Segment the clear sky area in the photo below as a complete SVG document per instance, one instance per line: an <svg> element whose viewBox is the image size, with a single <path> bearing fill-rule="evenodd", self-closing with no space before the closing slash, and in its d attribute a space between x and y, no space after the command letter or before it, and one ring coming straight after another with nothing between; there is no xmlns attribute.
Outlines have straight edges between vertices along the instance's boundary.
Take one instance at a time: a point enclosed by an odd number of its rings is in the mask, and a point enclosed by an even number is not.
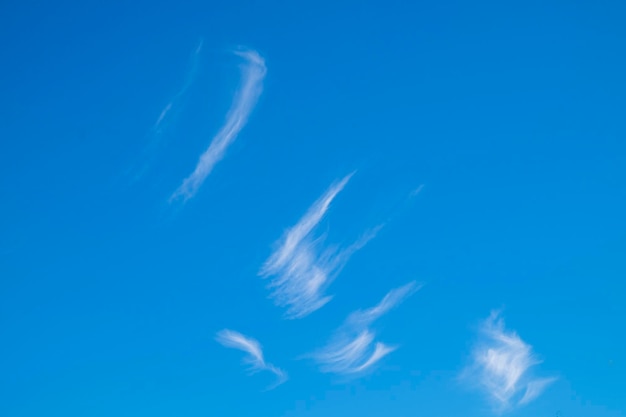
<svg viewBox="0 0 626 417"><path fill-rule="evenodd" d="M0 7L0 417L491 417L626 417L626 2L622 1L209 1L5 1Z"/></svg>

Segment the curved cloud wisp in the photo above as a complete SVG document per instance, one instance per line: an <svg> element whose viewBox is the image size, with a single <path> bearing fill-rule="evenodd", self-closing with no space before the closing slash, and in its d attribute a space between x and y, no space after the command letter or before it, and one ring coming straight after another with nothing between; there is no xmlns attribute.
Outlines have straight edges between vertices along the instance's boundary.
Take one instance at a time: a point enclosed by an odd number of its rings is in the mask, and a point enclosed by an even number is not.
<svg viewBox="0 0 626 417"><path fill-rule="evenodd" d="M242 83L234 98L232 106L227 115L225 123L214 137L208 148L200 157L195 169L183 182L170 198L171 201L181 198L186 201L194 195L215 166L224 156L226 149L236 138L241 129L245 126L252 111L262 92L262 82L266 73L265 61L255 50L236 51L235 54L243 58L246 62L242 67Z"/></svg>
<svg viewBox="0 0 626 417"><path fill-rule="evenodd" d="M176 122L185 106L188 93L194 83L198 73L200 57L204 41L201 38L191 55L189 67L185 76L184 83L170 99L168 103L164 106L152 127L147 135L150 140L142 152L141 159L134 167L130 167L125 174L132 176L131 182L139 181L148 171L155 160L158 152L163 146L163 142L164 135Z"/></svg>
<svg viewBox="0 0 626 417"><path fill-rule="evenodd" d="M312 355L313 359L317 362L322 372L346 375L353 375L365 372L387 355L397 349L397 347L387 345L381 342L377 342L375 333L368 327L374 322L421 288L414 281L404 286L392 290L375 306L366 310L359 310L350 314L342 326L336 331L334 336L326 346Z"/></svg>
<svg viewBox="0 0 626 417"><path fill-rule="evenodd" d="M269 389L274 388L283 383L288 379L287 374L281 369L265 361L260 343L254 339L232 330L225 329L217 333L216 337L216 341L225 347L237 349L247 353L247 355L244 359L244 363L249 364L252 372L267 370L275 374L278 379Z"/></svg>
<svg viewBox="0 0 626 417"><path fill-rule="evenodd" d="M273 277L269 285L272 290L270 296L278 307L287 307L286 318L293 319L305 317L325 305L333 297L324 295L325 290L347 262L352 254L361 248L376 235L379 228L373 229L347 248L341 249L320 248L321 239L314 237L314 230L327 212L333 200L343 189L354 173L352 173L333 184L308 210L298 223L289 229L278 243L277 248L267 260L259 271L259 275L266 278Z"/></svg>
<svg viewBox="0 0 626 417"><path fill-rule="evenodd" d="M477 381L479 385L493 401L499 411L504 411L516 406L528 403L538 397L546 387L556 380L556 378L536 378L531 375L530 369L542 362L532 353L532 347L521 339L515 331L506 331L503 320L497 312L492 312L489 318L484 321L480 329L481 340L474 349L473 358L473 363L469 371L472 380Z"/></svg>
<svg viewBox="0 0 626 417"><path fill-rule="evenodd" d="M192 54L191 65L183 85L162 110L152 128L153 132L157 134L161 133L173 110L177 107L180 100L187 92L193 84L198 72L198 66L199 56L203 46L204 41L201 39Z"/></svg>
<svg viewBox="0 0 626 417"><path fill-rule="evenodd" d="M373 307L365 310L359 310L352 313L346 321L349 326L357 327L361 326L362 327L368 326L382 316L398 305L421 288L421 285L417 285L415 282L411 282L399 288L393 289L387 293L380 303Z"/></svg>

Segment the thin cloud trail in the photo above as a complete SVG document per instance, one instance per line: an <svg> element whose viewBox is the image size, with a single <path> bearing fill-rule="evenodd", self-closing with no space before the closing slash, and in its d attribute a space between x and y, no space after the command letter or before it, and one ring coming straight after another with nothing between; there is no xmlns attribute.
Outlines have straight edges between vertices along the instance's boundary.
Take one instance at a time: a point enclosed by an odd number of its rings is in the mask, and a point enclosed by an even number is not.
<svg viewBox="0 0 626 417"><path fill-rule="evenodd" d="M277 381L267 389L272 389L285 382L288 378L286 372L265 361L261 345L257 340L232 330L225 329L217 333L216 337L216 341L225 347L229 348L238 349L248 354L244 359L244 363L250 365L251 372L265 371L270 371L276 375Z"/></svg>
<svg viewBox="0 0 626 417"><path fill-rule="evenodd" d="M499 312L492 312L489 318L483 322L480 328L480 340L474 349L471 366L461 376L477 383L479 387L489 396L498 412L508 411L518 406L526 404L537 398L557 378L538 378L533 376L530 369L542 362L532 353L532 347L521 339L516 332L506 330L503 319L499 317Z"/></svg>
<svg viewBox="0 0 626 417"><path fill-rule="evenodd" d="M176 108L180 100L187 92L193 84L197 75L199 64L199 58L204 42L202 38L192 53L192 55L190 68L183 85L162 110L152 128L155 133L160 134L163 128L164 123L168 120L168 116L171 114L172 110Z"/></svg>
<svg viewBox="0 0 626 417"><path fill-rule="evenodd" d="M423 189L425 185L424 184L420 184L418 187L411 191L410 195L408 196L413 197L414 197L418 195Z"/></svg>
<svg viewBox="0 0 626 417"><path fill-rule="evenodd" d="M385 356L394 351L397 347L388 346L381 342L377 342L373 352L366 362L361 365L354 370L354 373L362 372L366 370L372 366Z"/></svg>
<svg viewBox="0 0 626 417"><path fill-rule="evenodd" d="M392 290L388 292L379 304L369 309L355 311L347 318L347 324L352 327L366 327L391 310L420 289L423 286L417 285L415 282L411 282L403 286Z"/></svg>
<svg viewBox="0 0 626 417"><path fill-rule="evenodd" d="M520 406L529 403L535 399L551 384L558 379L555 377L547 377L529 381L526 387L524 395L519 402Z"/></svg>
<svg viewBox="0 0 626 417"><path fill-rule="evenodd" d="M370 327L374 322L387 313L421 288L421 285L411 282L403 286L392 290L375 306L369 309L356 311L351 314L335 333L330 342L324 347L311 355L318 365L322 372L338 374L346 376L361 374L369 370L385 356L397 349L397 346L390 346L376 340L375 332Z"/></svg>
<svg viewBox="0 0 626 417"><path fill-rule="evenodd" d="M195 169L183 182L170 198L170 202L179 198L185 201L194 196L205 179L210 174L216 163L222 159L229 145L234 141L241 130L246 124L251 113L262 92L262 83L266 73L265 61L255 50L242 50L234 53L245 60L242 70L242 83L234 98L231 108L228 113L224 124L215 136L207 149L200 157Z"/></svg>
<svg viewBox="0 0 626 417"><path fill-rule="evenodd" d="M343 249L322 247L322 239L314 237L314 231L329 209L334 199L345 187L354 173L352 173L333 184L307 211L297 224L287 230L279 241L275 250L260 269L259 275L265 278L272 277L268 287L272 290L270 296L277 306L286 308L285 318L295 319L304 317L324 306L333 297L325 295L325 291L353 254L374 238L381 226L367 232L353 244Z"/></svg>
<svg viewBox="0 0 626 417"><path fill-rule="evenodd" d="M148 136L151 137L150 142L143 151L141 166L133 175L133 182L139 180L148 170L154 159L158 148L162 145L164 132L174 123L184 106L184 102L188 92L194 83L198 73L200 56L204 42L201 38L196 47L192 53L189 67L183 84L161 111L155 122L150 129Z"/></svg>

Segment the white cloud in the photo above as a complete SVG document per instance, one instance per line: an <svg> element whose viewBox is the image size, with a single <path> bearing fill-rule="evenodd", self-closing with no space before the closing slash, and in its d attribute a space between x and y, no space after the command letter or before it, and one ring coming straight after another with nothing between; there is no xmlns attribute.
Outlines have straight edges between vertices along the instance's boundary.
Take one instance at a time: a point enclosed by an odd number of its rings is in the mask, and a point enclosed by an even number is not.
<svg viewBox="0 0 626 417"><path fill-rule="evenodd" d="M515 406L526 404L540 395L547 386L556 380L555 378L534 378L529 369L542 362L532 353L532 347L521 339L514 331L507 331L501 318L497 312L492 312L489 318L482 323L480 330L480 340L473 352L473 364L466 372L465 376L477 382L493 401L498 411L505 411Z"/></svg>
<svg viewBox="0 0 626 417"><path fill-rule="evenodd" d="M315 355L315 358L320 365L322 372L343 373L352 373L361 367L367 360L369 351L375 336L372 332L365 330L355 336L341 335L334 341L330 343L322 350Z"/></svg>
<svg viewBox="0 0 626 417"><path fill-rule="evenodd" d="M236 138L238 134L245 125L262 91L262 82L266 73L265 61L256 51L248 50L234 52L245 60L242 70L242 83L234 98L231 108L228 113L224 124L215 136L207 149L200 157L195 169L183 182L171 197L170 201L180 198L186 200L194 196L206 177L210 174L216 163L222 159L228 147Z"/></svg>
<svg viewBox="0 0 626 417"><path fill-rule="evenodd" d="M375 236L380 227L374 229L365 234L353 244L343 249L321 247L321 239L313 237L313 232L328 210L333 200L343 189L353 174L350 174L332 185L308 210L296 225L287 230L277 244L277 248L263 265L259 273L263 277L272 277L269 286L272 290L271 295L276 305L287 308L286 318L301 318L317 310L327 303L333 297L324 295L326 289L344 266L352 254L361 248Z"/></svg>
<svg viewBox="0 0 626 417"><path fill-rule="evenodd" d="M370 324L399 304L405 299L421 288L421 285L417 285L415 282L411 282L403 286L392 290L386 294L379 304L369 309L356 311L349 316L347 323L351 326L355 327L360 326L364 327Z"/></svg>
<svg viewBox="0 0 626 417"><path fill-rule="evenodd" d="M254 339L232 330L225 329L217 333L216 341L226 347L240 350L248 354L244 359L245 363L250 365L250 370L255 372L266 370L275 374L278 379L270 388L274 388L287 380L287 374L281 369L265 361L260 343Z"/></svg>
<svg viewBox="0 0 626 417"><path fill-rule="evenodd" d="M362 372L369 368L385 356L390 353L397 349L394 347L388 346L381 342L377 342L375 346L374 350L370 357L362 364L355 369L355 372Z"/></svg>
<svg viewBox="0 0 626 417"><path fill-rule="evenodd" d="M368 370L381 359L397 348L375 341L376 335L369 327L378 319L400 303L420 288L414 281L404 286L392 290L375 306L369 309L357 311L351 314L341 327L336 331L334 336L326 346L312 355L313 359L317 362L322 372L350 375L358 374Z"/></svg>
<svg viewBox="0 0 626 417"><path fill-rule="evenodd" d="M544 390L547 386L551 384L558 379L554 377L545 378L532 380L528 382L524 395L519 402L520 405L525 404L530 402L539 396Z"/></svg>

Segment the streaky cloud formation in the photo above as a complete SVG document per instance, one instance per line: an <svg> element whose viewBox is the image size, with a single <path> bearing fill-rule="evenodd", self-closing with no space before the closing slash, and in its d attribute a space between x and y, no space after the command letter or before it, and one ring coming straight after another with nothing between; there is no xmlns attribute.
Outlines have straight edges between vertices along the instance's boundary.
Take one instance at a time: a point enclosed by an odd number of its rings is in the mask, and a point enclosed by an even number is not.
<svg viewBox="0 0 626 417"><path fill-rule="evenodd" d="M266 264L266 269L279 269L286 265L298 247L304 239L317 225L326 213L335 197L340 193L354 174L355 173L351 173L339 181L331 185L324 195L314 203L296 225L287 231L282 243L279 248L268 260Z"/></svg>
<svg viewBox="0 0 626 417"><path fill-rule="evenodd" d="M308 210L296 225L287 230L277 244L277 248L266 261L259 272L262 277L273 277L269 285L272 290L270 296L278 307L287 307L286 318L293 319L305 317L325 305L333 297L325 295L325 291L352 255L374 238L381 226L372 229L351 245L343 249L331 248L321 248L321 239L313 237L313 232L328 210L333 200L344 188L354 173L351 173L333 184Z"/></svg>
<svg viewBox="0 0 626 417"><path fill-rule="evenodd" d="M414 197L418 195L423 189L425 185L424 184L420 184L418 187L411 191L410 196L410 197Z"/></svg>
<svg viewBox="0 0 626 417"><path fill-rule="evenodd" d="M551 384L558 379L555 377L547 377L529 381L526 387L524 395L519 402L520 405L526 404L530 402L536 398Z"/></svg>
<svg viewBox="0 0 626 417"><path fill-rule="evenodd" d="M158 134L162 131L164 124L168 121L169 117L182 97L184 96L193 84L198 72L198 64L199 56L203 46L204 41L201 39L192 54L191 65L183 85L162 110L152 128L153 131Z"/></svg>
<svg viewBox="0 0 626 417"><path fill-rule="evenodd" d="M217 333L216 337L216 341L225 347L237 349L248 354L244 359L244 363L249 364L252 372L264 371L265 370L274 373L277 377L277 381L267 389L272 389L285 382L288 378L286 372L265 361L260 343L254 339L232 330L225 329Z"/></svg>
<svg viewBox="0 0 626 417"><path fill-rule="evenodd" d="M397 349L397 347L387 345L381 342L377 342L375 332L369 328L374 322L421 288L413 281L401 287L391 290L377 305L369 309L356 311L349 315L343 325L339 328L326 346L313 354L312 358L317 362L322 372L346 375L357 375L365 372L387 355Z"/></svg>
<svg viewBox="0 0 626 417"><path fill-rule="evenodd" d="M484 321L480 328L480 340L473 351L473 363L463 376L477 383L493 401L497 412L507 411L517 406L526 404L537 398L556 378L535 378L529 370L542 362L532 353L532 347L521 339L516 332L506 330L503 319L499 317L499 312L492 312L489 318Z"/></svg>
<svg viewBox="0 0 626 417"><path fill-rule="evenodd" d="M199 59L204 42L201 38L191 56L191 62L182 86L162 109L157 119L150 129L148 135L151 139L149 143L143 151L141 166L134 172L132 181L136 181L144 175L154 160L158 148L162 146L164 132L173 124L183 108L187 94L197 77L199 65ZM128 173L134 170L131 168Z"/></svg>
<svg viewBox="0 0 626 417"><path fill-rule="evenodd" d="M242 67L242 81L240 87L236 93L230 109L227 115L225 123L214 137L206 151L201 155L195 169L183 182L171 197L170 201L181 198L186 201L194 195L215 166L223 157L229 145L234 141L241 130L246 124L251 113L262 92L262 82L266 73L265 61L255 50L241 50L234 53L246 61Z"/></svg>
<svg viewBox="0 0 626 417"><path fill-rule="evenodd" d="M395 289L388 292L379 304L369 309L356 311L349 316L347 320L348 325L355 327L360 326L364 327L369 325L398 305L403 301L421 288L421 285L417 285L415 282L411 282L403 286Z"/></svg>

